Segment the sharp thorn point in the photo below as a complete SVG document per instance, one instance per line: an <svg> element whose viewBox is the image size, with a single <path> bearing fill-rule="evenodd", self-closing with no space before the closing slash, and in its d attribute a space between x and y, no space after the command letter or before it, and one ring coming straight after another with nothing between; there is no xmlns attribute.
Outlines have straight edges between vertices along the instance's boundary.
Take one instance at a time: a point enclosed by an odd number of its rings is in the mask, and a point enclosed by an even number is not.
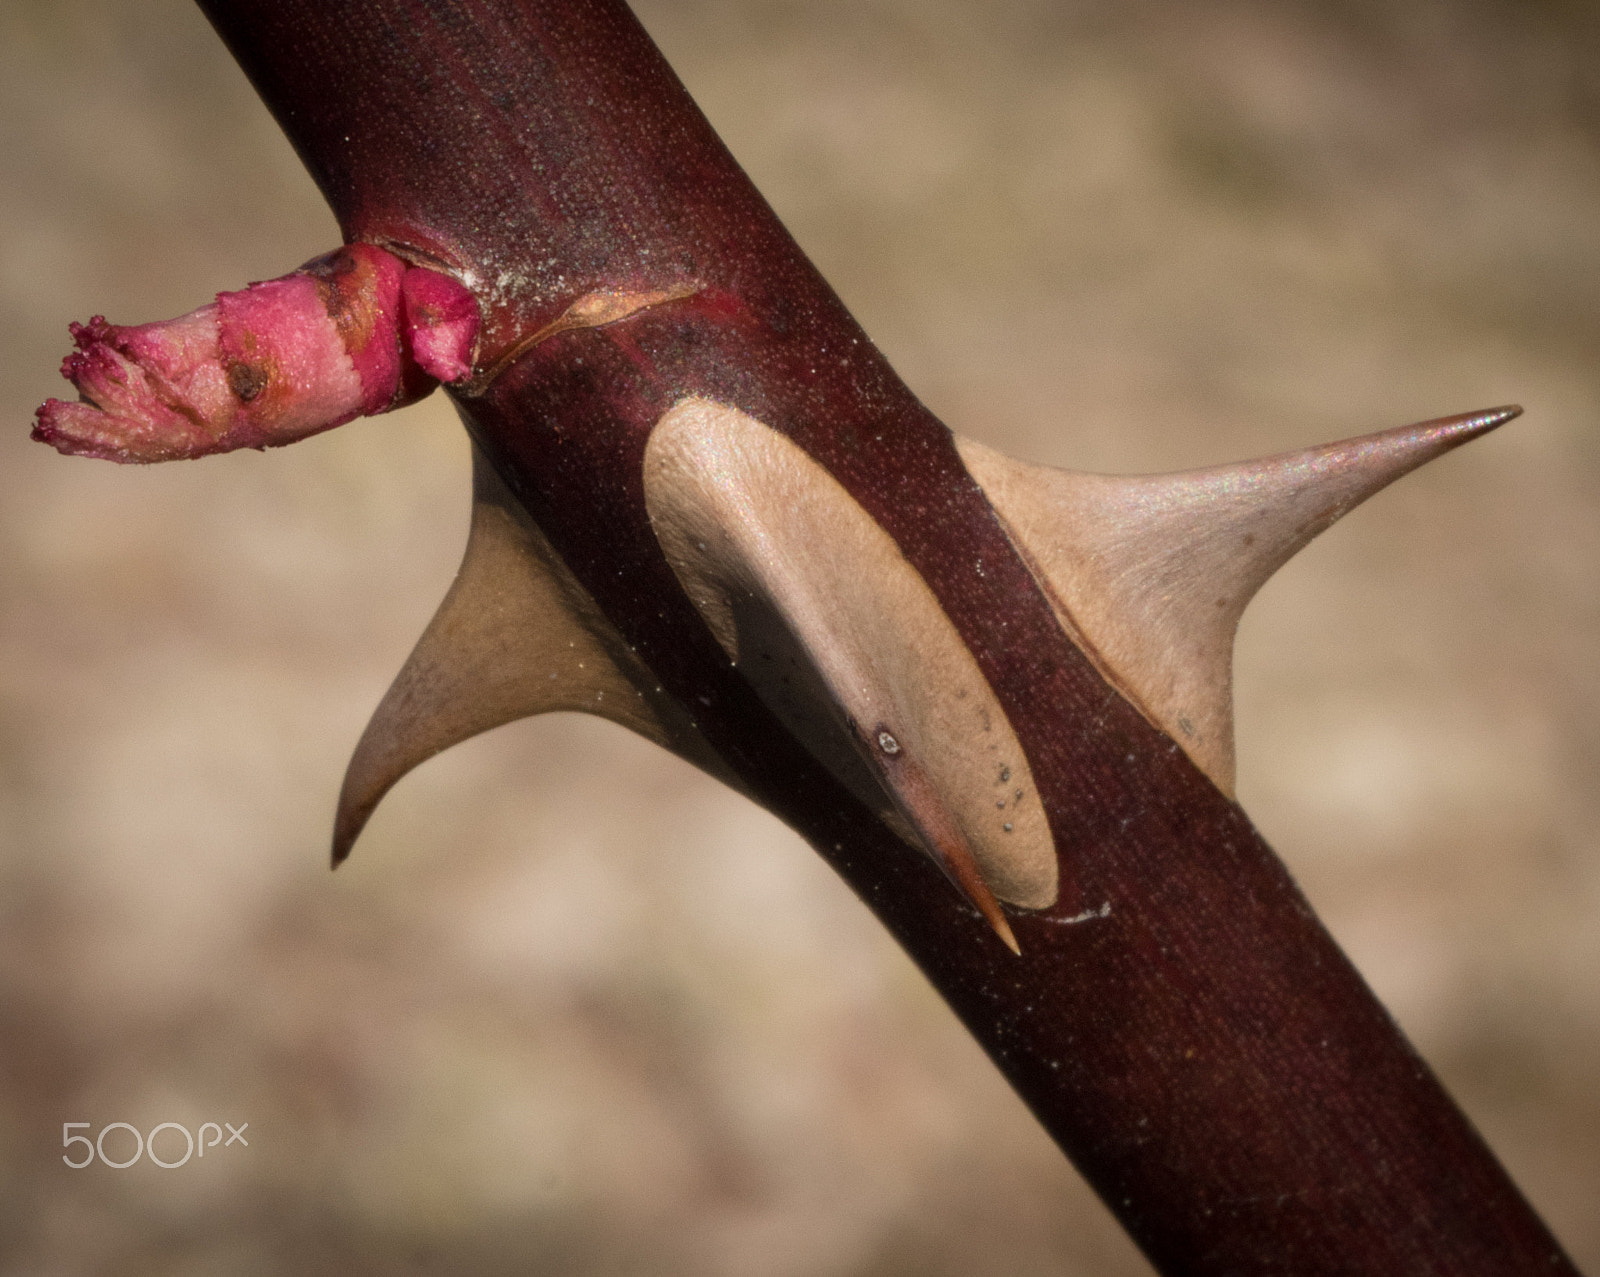
<svg viewBox="0 0 1600 1277"><path fill-rule="evenodd" d="M362 804L350 803L346 794L341 793L340 805L336 816L330 856L330 868L336 870L348 859L377 802L377 797ZM387 790L387 785L378 796Z"/></svg>
<svg viewBox="0 0 1600 1277"><path fill-rule="evenodd" d="M939 840L931 844L937 848L937 860L949 879L989 924L1001 941L1015 954L1020 955L1020 947L998 900L983 878L971 851L964 841Z"/></svg>
<svg viewBox="0 0 1600 1277"><path fill-rule="evenodd" d="M1002 941L1016 956L1020 957L1021 949L1007 920L1001 912L998 917L989 919L997 934Z"/></svg>
<svg viewBox="0 0 1600 1277"><path fill-rule="evenodd" d="M1482 435L1522 416L1522 404L1508 403L1500 408L1484 408L1476 413L1459 413L1429 421L1419 422L1418 426L1404 427L1400 430L1426 430L1427 434L1451 447Z"/></svg>
<svg viewBox="0 0 1600 1277"><path fill-rule="evenodd" d="M1508 422L1520 416L1524 411L1521 405L1511 404L1483 411L1475 415L1480 419L1482 429L1491 429Z"/></svg>
<svg viewBox="0 0 1600 1277"><path fill-rule="evenodd" d="M1434 427L1439 433L1457 436L1463 441L1491 431L1522 415L1524 409L1519 405L1505 405L1499 407L1445 417L1424 424Z"/></svg>

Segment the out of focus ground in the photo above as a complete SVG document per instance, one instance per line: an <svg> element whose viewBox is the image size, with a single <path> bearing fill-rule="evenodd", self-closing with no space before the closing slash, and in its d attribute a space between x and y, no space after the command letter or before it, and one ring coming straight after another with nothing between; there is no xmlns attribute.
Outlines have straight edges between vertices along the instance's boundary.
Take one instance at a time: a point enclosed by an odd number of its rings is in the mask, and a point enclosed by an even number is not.
<svg viewBox="0 0 1600 1277"><path fill-rule="evenodd" d="M0 1263L5 1274L696 1274L760 1277L1142 1273L1144 1263L875 923L794 836L714 783L608 725L563 715L502 730L432 762L393 794L347 869L325 870L329 818L347 751L451 576L465 529L466 446L442 402L352 426L291 449L139 471L61 458L26 439L32 407L53 392L68 319L167 317L325 250L335 232L308 180L200 18L179 0L11 0L0 11ZM1115 471L1169 468L1259 454L1453 411L1521 400L1528 417L1387 492L1287 568L1248 617L1239 648L1240 794L1332 928L1583 1265L1600 1272L1600 49L1593 8L1576 0L1217 3L1031 0L648 0L640 12L758 183L919 393L955 428L1034 460ZM175 1170L63 1166L66 1123L248 1123L247 1139Z"/></svg>

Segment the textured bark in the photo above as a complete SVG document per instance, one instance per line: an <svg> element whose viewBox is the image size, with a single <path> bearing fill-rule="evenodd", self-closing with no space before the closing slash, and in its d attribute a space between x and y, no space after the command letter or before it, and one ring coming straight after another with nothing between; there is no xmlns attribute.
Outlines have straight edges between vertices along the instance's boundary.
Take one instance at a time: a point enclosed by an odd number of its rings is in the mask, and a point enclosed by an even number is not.
<svg viewBox="0 0 1600 1277"><path fill-rule="evenodd" d="M485 310L480 380L455 394L475 439L596 601L750 790L807 837L890 928L1163 1273L1498 1273L1574 1271L1504 1172L1334 944L1248 818L1101 677L1068 638L939 424L902 384L748 182L620 0L201 0L205 9L299 150L351 239L370 241L458 274ZM931 587L990 682L1030 759L1060 855L1062 894L1051 910L1010 915L1023 955L1013 957L930 863L889 832L783 729L732 668L677 583L645 516L640 461L651 426L691 394L733 405L798 442L880 522ZM596 291L678 295L607 326L569 328L523 348L579 298Z"/></svg>

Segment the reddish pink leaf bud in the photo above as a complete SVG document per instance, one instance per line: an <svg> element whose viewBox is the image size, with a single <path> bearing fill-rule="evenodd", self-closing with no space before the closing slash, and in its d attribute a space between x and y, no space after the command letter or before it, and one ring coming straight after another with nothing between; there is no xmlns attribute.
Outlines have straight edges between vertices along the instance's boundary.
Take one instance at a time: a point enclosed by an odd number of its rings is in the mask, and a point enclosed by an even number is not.
<svg viewBox="0 0 1600 1277"><path fill-rule="evenodd" d="M468 375L479 323L476 303L465 287L439 272L406 266L398 257L369 245L355 244L313 261L289 276L219 295L215 303L175 320L132 327L109 325L101 316L70 328L77 347L61 368L81 393L77 404L51 399L40 408L33 436L65 453L129 462L151 462L286 444L361 416L385 412L428 394L439 380L456 381Z"/></svg>
<svg viewBox="0 0 1600 1277"><path fill-rule="evenodd" d="M453 278L425 268L414 268L406 271L402 284L405 318L412 356L422 370L443 382L454 382L464 378L472 371L470 362L480 322L477 305L471 294Z"/></svg>
<svg viewBox="0 0 1600 1277"><path fill-rule="evenodd" d="M309 262L299 270L316 284L325 316L332 324L362 387L358 415L374 415L400 405L403 360L400 337L401 313L401 280L407 267L393 255L369 245L355 244ZM256 289L241 294L221 295L218 302L226 307L229 298L248 298ZM247 319L242 315L238 331L250 331ZM421 395L415 393L402 401L409 402ZM431 381L419 393L432 389Z"/></svg>

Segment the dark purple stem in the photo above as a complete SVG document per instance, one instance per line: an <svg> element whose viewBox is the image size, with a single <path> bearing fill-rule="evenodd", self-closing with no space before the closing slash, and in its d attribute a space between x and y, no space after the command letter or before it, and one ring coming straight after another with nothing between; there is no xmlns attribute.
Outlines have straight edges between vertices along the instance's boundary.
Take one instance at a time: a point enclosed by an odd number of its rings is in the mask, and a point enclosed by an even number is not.
<svg viewBox="0 0 1600 1277"><path fill-rule="evenodd" d="M1156 1265L1165 1274L1496 1274L1576 1271L1345 958L1242 812L1098 676L1066 636L954 451L948 432L906 389L755 192L621 0L200 0L321 185L349 239L382 243L460 274L485 310L484 369L592 290L694 291L608 327L564 331L520 353L498 377L458 396L475 437L608 615L756 794L807 836L892 930ZM661 413L689 394L730 402L789 436L832 472L889 532L930 585L975 655L1026 749L1061 855L1062 898L1050 912L1012 916L1023 956L1014 958L931 865L890 834L790 738L731 669L667 566L645 515L639 464L646 435Z"/></svg>

